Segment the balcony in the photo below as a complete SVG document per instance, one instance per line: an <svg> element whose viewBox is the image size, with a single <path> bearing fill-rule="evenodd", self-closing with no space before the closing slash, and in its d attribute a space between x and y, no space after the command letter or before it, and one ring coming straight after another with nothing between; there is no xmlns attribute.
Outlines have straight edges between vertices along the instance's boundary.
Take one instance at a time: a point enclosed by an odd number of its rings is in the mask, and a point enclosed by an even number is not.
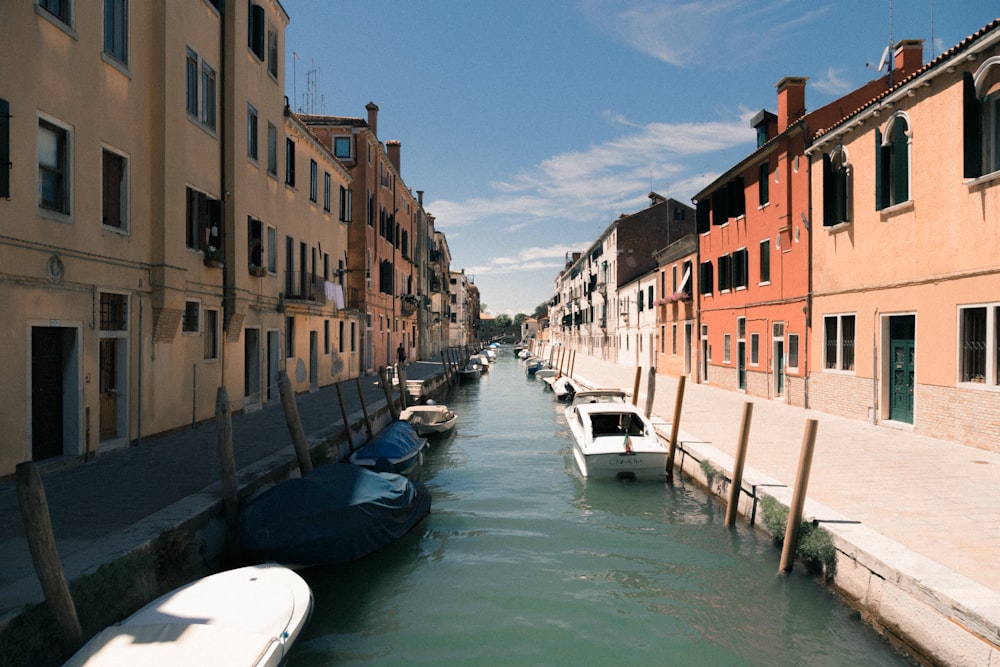
<svg viewBox="0 0 1000 667"><path fill-rule="evenodd" d="M325 290L325 279L321 276L304 271L290 271L286 273L285 290L285 300L290 301L297 301L320 305L325 305L327 301Z"/></svg>

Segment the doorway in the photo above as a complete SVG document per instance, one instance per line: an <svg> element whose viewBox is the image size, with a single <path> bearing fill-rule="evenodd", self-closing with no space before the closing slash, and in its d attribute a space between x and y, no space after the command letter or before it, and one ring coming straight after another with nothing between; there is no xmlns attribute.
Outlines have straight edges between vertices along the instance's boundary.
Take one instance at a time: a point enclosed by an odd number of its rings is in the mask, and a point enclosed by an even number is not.
<svg viewBox="0 0 1000 667"><path fill-rule="evenodd" d="M77 453L80 439L80 405L78 332L76 328L40 326L31 328L30 353L31 364L30 401L30 426L31 460L37 461Z"/></svg>
<svg viewBox="0 0 1000 667"><path fill-rule="evenodd" d="M266 400L269 402L279 399L278 388L280 353L280 333L276 330L269 330L267 333L267 366L266 373L267 383Z"/></svg>
<svg viewBox="0 0 1000 667"><path fill-rule="evenodd" d="M913 401L915 370L915 316L908 316L893 316L889 318L890 349L889 354L889 389L890 395L889 420L913 424Z"/></svg>
<svg viewBox="0 0 1000 667"><path fill-rule="evenodd" d="M244 398L247 405L259 405L261 401L261 389L260 385L261 379L260 348L260 330L255 328L245 328Z"/></svg>

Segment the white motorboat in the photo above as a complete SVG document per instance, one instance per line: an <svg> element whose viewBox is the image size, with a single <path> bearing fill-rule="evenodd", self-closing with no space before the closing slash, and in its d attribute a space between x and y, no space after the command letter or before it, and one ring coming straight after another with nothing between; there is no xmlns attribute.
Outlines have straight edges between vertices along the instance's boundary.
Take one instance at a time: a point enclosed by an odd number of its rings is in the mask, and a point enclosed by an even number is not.
<svg viewBox="0 0 1000 667"><path fill-rule="evenodd" d="M457 421L457 416L446 405L429 404L410 406L400 412L400 419L410 422L420 436L426 437L443 433L451 430Z"/></svg>
<svg viewBox="0 0 1000 667"><path fill-rule="evenodd" d="M550 385L558 400L563 401L569 401L573 399L578 389L575 382L567 376L560 375L546 380Z"/></svg>
<svg viewBox="0 0 1000 667"><path fill-rule="evenodd" d="M195 665L268 667L282 664L312 612L313 598L309 585L297 574L286 567L270 564L252 566L226 571L203 578L158 598L123 621L101 631L79 650L65 665L73 666Z"/></svg>
<svg viewBox="0 0 1000 667"><path fill-rule="evenodd" d="M573 454L578 468L583 477L621 479L663 479L665 475L668 449L660 440L652 424L637 407L624 401L624 391L577 392L572 404L565 411L565 417L574 438Z"/></svg>
<svg viewBox="0 0 1000 667"><path fill-rule="evenodd" d="M558 377L559 373L556 369L552 368L541 368L535 372L535 377L538 379L546 379Z"/></svg>

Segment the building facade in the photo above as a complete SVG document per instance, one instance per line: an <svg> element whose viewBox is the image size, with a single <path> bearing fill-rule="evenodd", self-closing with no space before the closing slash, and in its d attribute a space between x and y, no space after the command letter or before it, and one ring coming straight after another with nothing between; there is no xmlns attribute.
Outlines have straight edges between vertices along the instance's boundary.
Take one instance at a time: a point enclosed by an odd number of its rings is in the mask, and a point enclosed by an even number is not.
<svg viewBox="0 0 1000 667"><path fill-rule="evenodd" d="M812 322L816 339L810 350L810 407L858 419L892 425L997 451L997 426L1000 422L1000 99L1000 22L993 22L918 70L896 73L893 87L820 129L808 151L816 224L813 236L813 287Z"/></svg>
<svg viewBox="0 0 1000 667"><path fill-rule="evenodd" d="M698 311L695 296L697 292L698 240L696 235L691 234L654 253L658 263L659 297L654 301L659 343L656 353L655 365L657 373L678 377L683 376L697 382L699 378Z"/></svg>

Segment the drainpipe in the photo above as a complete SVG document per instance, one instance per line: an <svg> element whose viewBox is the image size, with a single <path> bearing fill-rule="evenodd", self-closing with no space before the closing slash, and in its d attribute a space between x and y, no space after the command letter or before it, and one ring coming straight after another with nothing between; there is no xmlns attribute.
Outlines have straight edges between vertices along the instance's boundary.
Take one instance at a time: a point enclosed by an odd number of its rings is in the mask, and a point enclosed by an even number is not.
<svg viewBox="0 0 1000 667"><path fill-rule="evenodd" d="M873 332L872 337L873 341L872 348L872 377L873 397L872 420L873 425L877 425L878 421L879 406L878 395L878 358L877 335L876 326L879 312L877 307L873 314Z"/></svg>

